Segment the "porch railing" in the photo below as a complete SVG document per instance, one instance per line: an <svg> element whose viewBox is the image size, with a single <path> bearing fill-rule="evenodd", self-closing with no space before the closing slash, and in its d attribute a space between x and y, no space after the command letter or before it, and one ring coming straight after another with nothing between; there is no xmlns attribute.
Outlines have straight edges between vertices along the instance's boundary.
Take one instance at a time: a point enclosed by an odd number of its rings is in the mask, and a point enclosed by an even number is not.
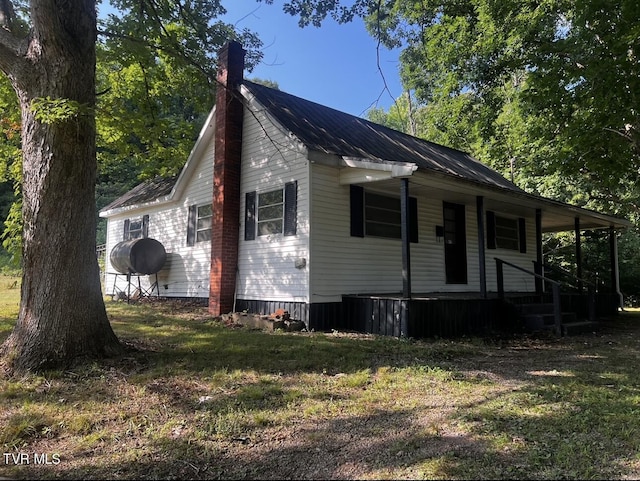
<svg viewBox="0 0 640 481"><path fill-rule="evenodd" d="M596 294L598 291L597 283L574 274L570 271L561 267L539 262L535 260L533 260L534 266L536 272L542 272L541 267L555 272L566 279L562 284L575 288L581 296L584 292L584 288L586 285L587 293L587 304L588 320L592 321L596 319Z"/></svg>
<svg viewBox="0 0 640 481"><path fill-rule="evenodd" d="M504 265L525 273L550 284L552 288L552 295L554 322L554 329L557 335L562 335L562 315L560 291L561 284L557 281L548 278L541 274L537 273L496 257L496 268L498 295L501 299L505 299L504 282Z"/></svg>
<svg viewBox="0 0 640 481"><path fill-rule="evenodd" d="M533 260L534 268L535 272L541 273L543 269L554 272L565 279L563 283L581 292L583 291L585 285L588 286L592 286L596 289L596 283L584 277L580 277L574 274L569 270L558 266L549 264L545 262L541 263L536 260Z"/></svg>

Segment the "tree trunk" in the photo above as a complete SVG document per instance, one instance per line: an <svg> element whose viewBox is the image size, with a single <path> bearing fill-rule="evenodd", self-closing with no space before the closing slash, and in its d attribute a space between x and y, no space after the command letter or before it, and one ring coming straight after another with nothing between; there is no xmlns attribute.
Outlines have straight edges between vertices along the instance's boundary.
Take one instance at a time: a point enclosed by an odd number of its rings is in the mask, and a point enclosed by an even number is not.
<svg viewBox="0 0 640 481"><path fill-rule="evenodd" d="M101 290L99 270L95 248L96 223L95 216L95 186L97 166L95 143L95 64L96 20L95 1L79 0L56 2L49 0L32 0L31 7L33 26L23 58L16 59L16 64L1 65L11 79L19 98L22 114L23 181L23 265L21 301L17 324L0 351L12 371L33 371L67 366L79 358L92 358L115 355L121 352L122 348L109 323ZM32 100L62 99L69 108L81 107L74 115L66 116L53 107L48 117L43 117L43 108L32 108Z"/></svg>

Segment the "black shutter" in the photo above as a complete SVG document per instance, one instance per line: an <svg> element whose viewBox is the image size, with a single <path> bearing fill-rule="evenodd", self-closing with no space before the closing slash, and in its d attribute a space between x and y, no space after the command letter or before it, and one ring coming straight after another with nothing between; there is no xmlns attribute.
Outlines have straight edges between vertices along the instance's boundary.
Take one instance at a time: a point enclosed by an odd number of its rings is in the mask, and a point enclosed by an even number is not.
<svg viewBox="0 0 640 481"><path fill-rule="evenodd" d="M351 236L360 237L364 237L364 190L361 186L351 185L350 188L350 208Z"/></svg>
<svg viewBox="0 0 640 481"><path fill-rule="evenodd" d="M196 236L197 212L197 205L191 205L188 209L187 237L187 246L195 246Z"/></svg>
<svg viewBox="0 0 640 481"><path fill-rule="evenodd" d="M284 197L284 225L283 234L286 236L291 236L296 235L297 227L297 181L293 181L285 184Z"/></svg>
<svg viewBox="0 0 640 481"><path fill-rule="evenodd" d="M129 239L130 225L130 221L129 219L125 219L124 221L123 240L124 241L130 240Z"/></svg>
<svg viewBox="0 0 640 481"><path fill-rule="evenodd" d="M256 232L256 192L254 191L252 192L247 192L245 195L245 231L244 240L254 240Z"/></svg>
<svg viewBox="0 0 640 481"><path fill-rule="evenodd" d="M487 240L487 249L496 249L496 232L495 213L492 211L486 211L486 218Z"/></svg>
<svg viewBox="0 0 640 481"><path fill-rule="evenodd" d="M142 235L143 239L148 237L149 219L149 215L144 215L142 219Z"/></svg>
<svg viewBox="0 0 640 481"><path fill-rule="evenodd" d="M518 220L519 234L519 248L521 253L526 253L527 251L526 238L526 223L524 218L519 218Z"/></svg>
<svg viewBox="0 0 640 481"><path fill-rule="evenodd" d="M418 214L417 199L414 197L409 197L409 209L410 227L409 236L410 242L418 243Z"/></svg>

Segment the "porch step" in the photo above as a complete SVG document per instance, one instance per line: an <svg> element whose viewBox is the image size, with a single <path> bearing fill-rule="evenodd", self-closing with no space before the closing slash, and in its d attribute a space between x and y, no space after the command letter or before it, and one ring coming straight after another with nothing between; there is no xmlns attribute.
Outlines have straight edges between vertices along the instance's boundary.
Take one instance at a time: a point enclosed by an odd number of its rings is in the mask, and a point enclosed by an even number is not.
<svg viewBox="0 0 640 481"><path fill-rule="evenodd" d="M517 305L517 309L520 317L527 329L534 331L555 328L555 322L554 307L553 303L527 303ZM590 330L594 327L578 321L576 312L561 312L562 331L562 335L569 335ZM580 331L580 329L585 329L585 331Z"/></svg>
<svg viewBox="0 0 640 481"><path fill-rule="evenodd" d="M564 323L562 327L562 334L565 336L575 335L589 332L593 332L598 329L599 323L595 321L575 321L577 322Z"/></svg>
<svg viewBox="0 0 640 481"><path fill-rule="evenodd" d="M555 328L555 317L553 313L535 313L531 314L528 313L519 315L527 328L532 330L551 329ZM563 326L564 324L572 324L577 322L577 317L575 312L561 312Z"/></svg>
<svg viewBox="0 0 640 481"><path fill-rule="evenodd" d="M518 311L521 315L525 315L532 314L530 315L541 314L553 314L554 308L553 303L517 303L516 306Z"/></svg>

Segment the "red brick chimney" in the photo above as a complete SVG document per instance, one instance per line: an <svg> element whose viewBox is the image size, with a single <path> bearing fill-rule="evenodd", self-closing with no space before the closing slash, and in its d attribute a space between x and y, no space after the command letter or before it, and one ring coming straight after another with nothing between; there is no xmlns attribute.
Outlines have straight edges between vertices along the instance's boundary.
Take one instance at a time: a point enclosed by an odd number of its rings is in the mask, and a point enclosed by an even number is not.
<svg viewBox="0 0 640 481"><path fill-rule="evenodd" d="M240 97L239 86L243 80L244 60L245 52L239 42L231 41L224 45L218 54L217 88L215 114L215 143L213 193L213 211L212 226L209 310L214 317L232 311L234 302L238 256L240 209L240 182L243 115L243 104Z"/></svg>

